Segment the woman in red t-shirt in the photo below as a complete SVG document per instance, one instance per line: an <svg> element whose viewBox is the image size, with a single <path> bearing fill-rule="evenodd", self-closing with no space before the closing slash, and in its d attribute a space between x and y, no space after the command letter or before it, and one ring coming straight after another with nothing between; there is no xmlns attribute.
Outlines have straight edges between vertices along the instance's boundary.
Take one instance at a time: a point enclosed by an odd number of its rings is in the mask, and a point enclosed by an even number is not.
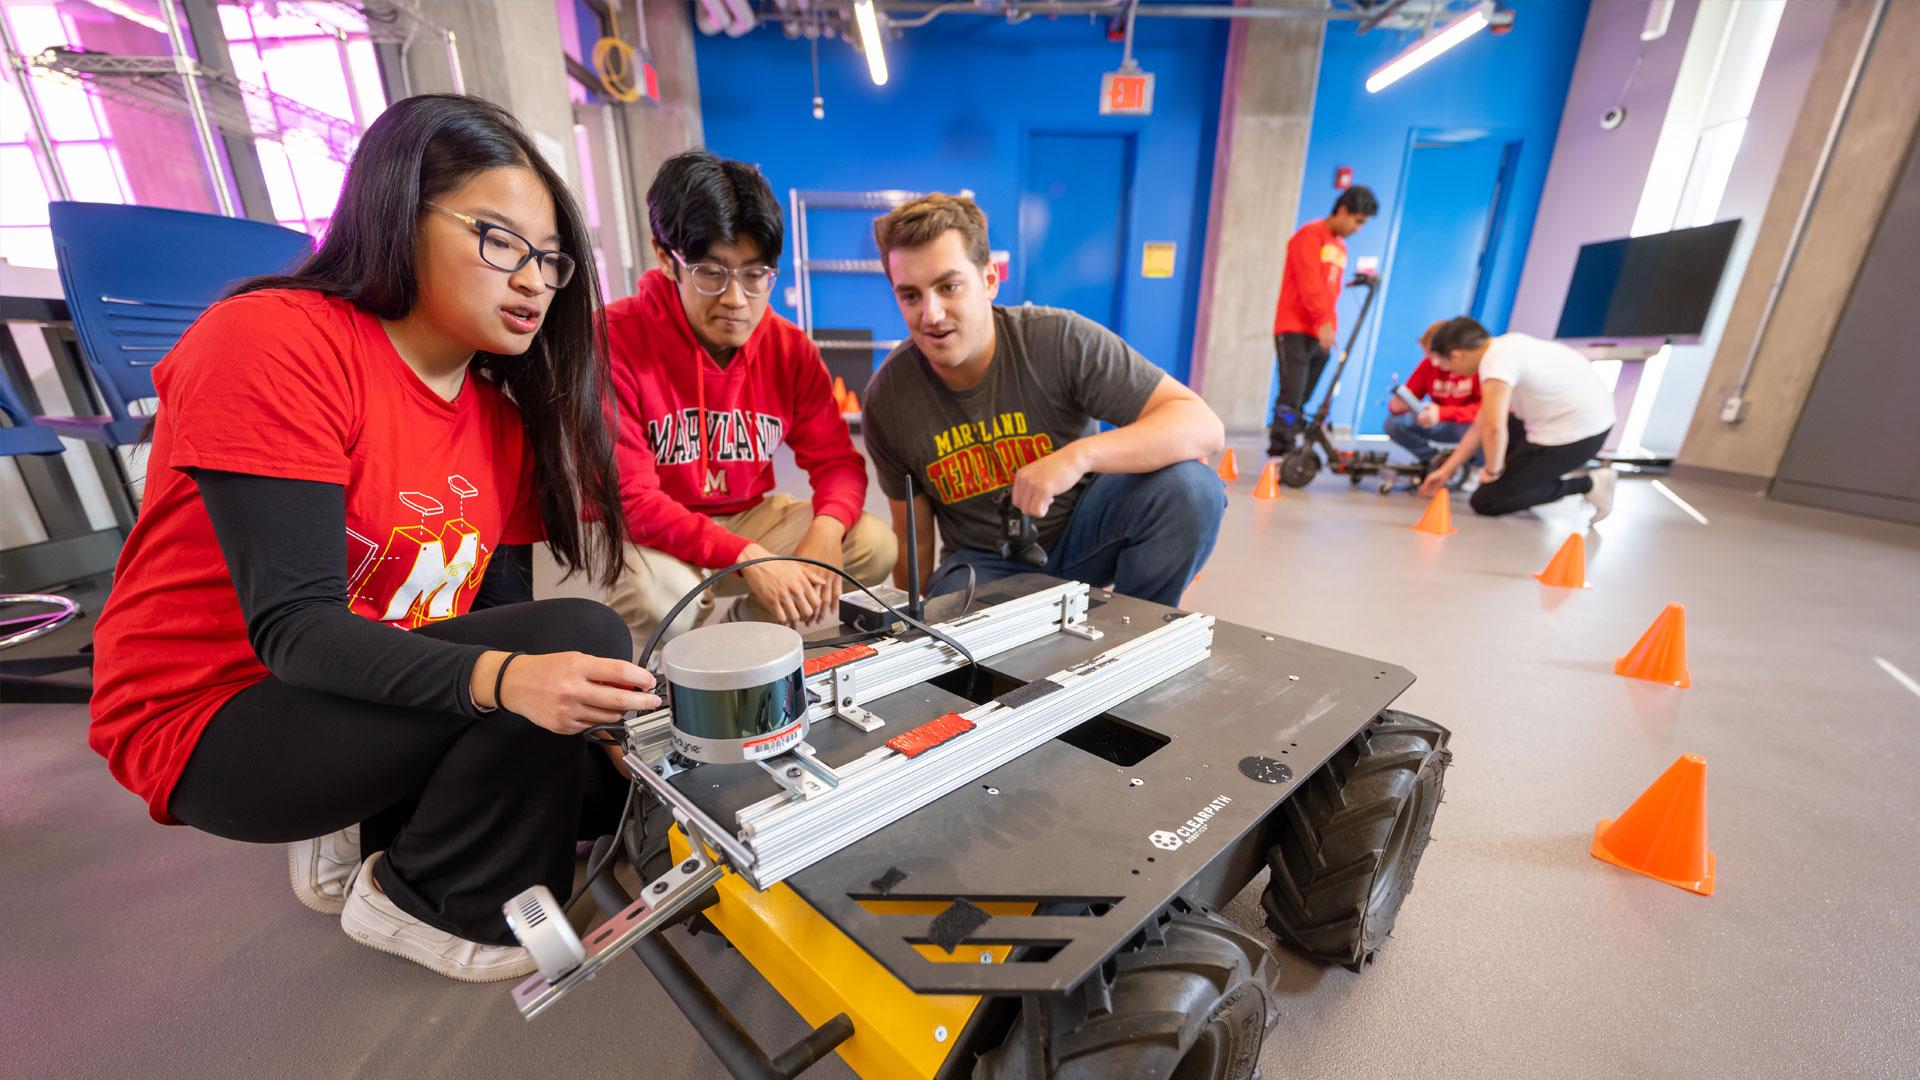
<svg viewBox="0 0 1920 1080"><path fill-rule="evenodd" d="M288 276L245 282L198 320L154 371L159 403L143 510L118 563L114 591L98 622L90 743L158 820L249 842L288 843L295 891L309 907L336 913L353 939L469 982L513 978L534 970L503 924L501 903L535 882L566 894L578 837L604 830L627 785L579 733L658 703L619 616L590 600L532 601L530 544L545 539L563 564L612 581L622 540L593 273L574 273L590 248L579 207L509 114L479 99L435 94L396 102L365 133L323 245Z"/></svg>

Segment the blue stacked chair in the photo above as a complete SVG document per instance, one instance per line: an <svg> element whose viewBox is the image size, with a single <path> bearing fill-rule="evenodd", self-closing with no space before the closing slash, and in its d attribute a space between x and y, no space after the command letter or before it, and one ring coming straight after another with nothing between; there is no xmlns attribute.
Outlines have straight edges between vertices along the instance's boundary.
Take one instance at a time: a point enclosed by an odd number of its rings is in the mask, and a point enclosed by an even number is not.
<svg viewBox="0 0 1920 1080"><path fill-rule="evenodd" d="M312 250L311 237L282 227L243 219L140 206L56 201L49 204L49 217L61 281L82 353L109 415L41 418L43 423L70 437L117 448L138 442L148 417L130 411L131 403L155 397L152 369L203 311L240 279L285 271Z"/></svg>

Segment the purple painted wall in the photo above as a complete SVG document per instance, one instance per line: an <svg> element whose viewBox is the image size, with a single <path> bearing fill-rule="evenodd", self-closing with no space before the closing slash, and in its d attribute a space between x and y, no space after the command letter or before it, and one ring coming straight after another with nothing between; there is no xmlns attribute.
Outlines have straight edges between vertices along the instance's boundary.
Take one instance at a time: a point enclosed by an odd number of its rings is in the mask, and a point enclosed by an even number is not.
<svg viewBox="0 0 1920 1080"><path fill-rule="evenodd" d="M1629 234L1696 13L1696 3L1686 0L1676 5L1665 37L1648 44L1639 40L1647 5L1614 1L1591 4L1508 328L1550 338L1555 329L1579 247L1588 242ZM1603 130L1598 122L1605 109L1625 101L1627 121L1612 131Z"/></svg>

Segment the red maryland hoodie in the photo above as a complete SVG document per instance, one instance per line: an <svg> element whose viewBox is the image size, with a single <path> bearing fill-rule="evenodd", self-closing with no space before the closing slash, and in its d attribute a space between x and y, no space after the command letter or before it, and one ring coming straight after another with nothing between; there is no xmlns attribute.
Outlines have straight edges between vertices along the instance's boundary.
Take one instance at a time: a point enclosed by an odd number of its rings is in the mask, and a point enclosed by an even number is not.
<svg viewBox="0 0 1920 1080"><path fill-rule="evenodd" d="M775 486L771 457L784 440L811 480L813 511L854 526L863 508L867 479L865 465L833 400L829 376L817 348L795 325L770 310L724 369L698 342L684 313L675 282L657 269L640 278L638 294L609 304L606 313L612 377L619 410L616 452L623 505L632 542L706 568L731 566L749 541L711 520L752 507Z"/></svg>
<svg viewBox="0 0 1920 1080"><path fill-rule="evenodd" d="M1478 372L1464 376L1454 375L1440 368L1430 356L1425 356L1404 384L1415 397L1430 397L1437 406L1441 422L1473 423L1477 417L1481 401L1481 387Z"/></svg>

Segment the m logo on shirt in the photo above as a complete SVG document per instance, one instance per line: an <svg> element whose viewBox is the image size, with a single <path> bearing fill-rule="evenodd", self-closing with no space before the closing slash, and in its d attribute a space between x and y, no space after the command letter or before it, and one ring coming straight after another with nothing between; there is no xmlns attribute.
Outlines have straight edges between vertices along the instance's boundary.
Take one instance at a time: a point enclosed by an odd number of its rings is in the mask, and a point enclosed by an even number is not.
<svg viewBox="0 0 1920 1080"><path fill-rule="evenodd" d="M386 552L396 565L407 565L407 576L392 592L379 619L411 628L454 616L458 597L462 589L478 588L484 569L477 530L463 520L449 521L438 536L424 526L404 526L394 530Z"/></svg>
<svg viewBox="0 0 1920 1080"><path fill-rule="evenodd" d="M778 416L738 409L706 413L705 442L712 452L703 454L699 409L689 407L646 422L647 439L660 466L684 464L707 458L714 462L745 462L770 460L783 439L783 421Z"/></svg>
<svg viewBox="0 0 1920 1080"><path fill-rule="evenodd" d="M1338 290L1347 262L1347 253L1343 246L1335 243L1327 243L1321 248L1320 257L1326 272L1328 283L1333 288Z"/></svg>
<svg viewBox="0 0 1920 1080"><path fill-rule="evenodd" d="M409 629L458 615L461 593L477 591L492 551L484 551L478 529L461 516L435 527L427 520L445 514L445 505L435 496L416 491L403 491L397 497L400 504L420 515L420 524L393 527L386 542L376 552L371 541L349 528L349 556L353 567L349 593L351 602L361 606L361 613ZM449 487L463 499L479 494L472 484L460 476L449 477Z"/></svg>

